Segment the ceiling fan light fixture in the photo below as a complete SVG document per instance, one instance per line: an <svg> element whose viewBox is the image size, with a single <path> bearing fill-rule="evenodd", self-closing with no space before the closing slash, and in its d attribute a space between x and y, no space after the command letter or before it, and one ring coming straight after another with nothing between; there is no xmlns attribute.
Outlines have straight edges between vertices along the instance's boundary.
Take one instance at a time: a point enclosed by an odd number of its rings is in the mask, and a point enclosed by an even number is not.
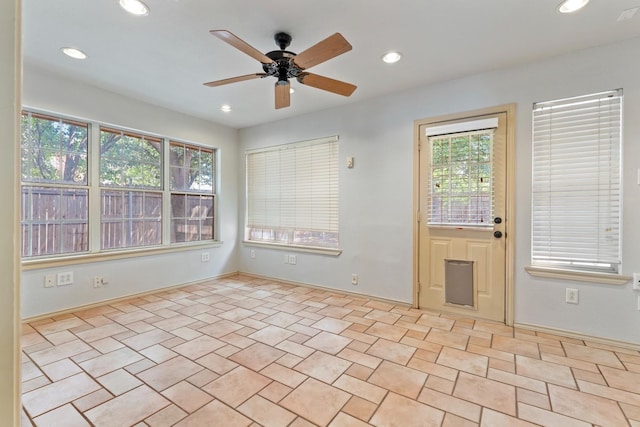
<svg viewBox="0 0 640 427"><path fill-rule="evenodd" d="M232 111L231 105L225 104L220 107L220 110L226 113L228 113Z"/></svg>
<svg viewBox="0 0 640 427"><path fill-rule="evenodd" d="M576 12L584 7L588 4L590 0L565 0L558 6L557 11L560 13L566 14Z"/></svg>
<svg viewBox="0 0 640 427"><path fill-rule="evenodd" d="M66 55L72 58L77 59L85 59L88 57L85 53L78 49L70 47L62 47L60 50Z"/></svg>
<svg viewBox="0 0 640 427"><path fill-rule="evenodd" d="M391 64L398 62L402 57L402 53L395 51L392 51L388 52L382 56L382 61L386 63Z"/></svg>
<svg viewBox="0 0 640 427"><path fill-rule="evenodd" d="M137 16L145 16L149 14L149 8L146 4L139 0L119 0L119 3L122 8L131 14Z"/></svg>

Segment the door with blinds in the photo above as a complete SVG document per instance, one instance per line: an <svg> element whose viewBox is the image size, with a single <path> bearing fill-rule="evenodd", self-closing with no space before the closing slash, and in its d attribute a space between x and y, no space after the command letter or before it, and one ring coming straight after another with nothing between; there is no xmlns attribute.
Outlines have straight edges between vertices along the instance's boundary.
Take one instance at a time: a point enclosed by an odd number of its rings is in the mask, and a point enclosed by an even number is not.
<svg viewBox="0 0 640 427"><path fill-rule="evenodd" d="M502 112L423 124L419 126L419 197L417 258L418 304L423 308L505 322L506 267L507 149L507 112Z"/></svg>

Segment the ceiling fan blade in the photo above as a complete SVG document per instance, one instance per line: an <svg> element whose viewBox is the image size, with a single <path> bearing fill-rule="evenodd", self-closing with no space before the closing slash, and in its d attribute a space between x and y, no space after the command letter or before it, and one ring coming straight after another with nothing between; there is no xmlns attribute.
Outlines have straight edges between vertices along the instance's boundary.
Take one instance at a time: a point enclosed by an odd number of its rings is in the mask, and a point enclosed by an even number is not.
<svg viewBox="0 0 640 427"><path fill-rule="evenodd" d="M275 108L278 109L288 107L290 106L290 84L287 80L287 83L278 81L275 85Z"/></svg>
<svg viewBox="0 0 640 427"><path fill-rule="evenodd" d="M341 81L311 73L302 73L297 79L302 84L348 97L357 89L357 86Z"/></svg>
<svg viewBox="0 0 640 427"><path fill-rule="evenodd" d="M252 57L262 63L267 64L274 62L274 61L230 32L226 30L211 30L210 33L216 37L224 41L246 54Z"/></svg>
<svg viewBox="0 0 640 427"><path fill-rule="evenodd" d="M262 78L268 75L264 73L256 73L240 76L215 81L204 83L202 84L209 87L214 87L233 83L258 78Z"/></svg>
<svg viewBox="0 0 640 427"><path fill-rule="evenodd" d="M340 33L336 33L331 36L323 40L295 56L294 58L294 62L300 69L306 69L335 57L351 50L352 46L347 41Z"/></svg>

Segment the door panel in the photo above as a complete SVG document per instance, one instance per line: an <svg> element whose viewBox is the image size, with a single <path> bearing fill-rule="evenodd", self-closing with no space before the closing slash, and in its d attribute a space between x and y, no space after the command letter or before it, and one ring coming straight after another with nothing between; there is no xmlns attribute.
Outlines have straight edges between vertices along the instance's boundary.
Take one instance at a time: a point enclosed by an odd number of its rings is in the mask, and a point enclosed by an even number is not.
<svg viewBox="0 0 640 427"><path fill-rule="evenodd" d="M507 130L507 113L499 113L483 116L473 117L437 124L444 127L457 122L468 122L492 118L498 118L491 145L491 178L479 177L477 183L472 181L475 175L473 171L483 167L476 164L472 158L443 166L439 159L432 159L432 144L440 144L433 147L433 156L443 156L440 142L436 136L430 141L427 135L427 128L434 125L420 125L419 130L419 202L418 261L417 270L419 291L418 304L423 308L501 321L505 321L506 209L506 190L507 168L506 162ZM473 261L473 306L465 306L445 302L445 260L456 260ZM440 185L441 181L453 189L462 180L465 187L471 189L475 186L486 185L487 180L491 181L493 196L490 218L486 218L488 212L484 212L480 223L471 224L447 223L438 222L433 218L459 218L461 212L470 212L477 207L479 196L471 193L465 198L458 193L451 195L444 194ZM494 237L495 230L503 233L501 237ZM502 218L497 224L490 220L496 217ZM442 170L450 174L442 179ZM448 206L449 213L439 213ZM453 153L453 136L449 152ZM439 210L437 215L432 214L435 207Z"/></svg>

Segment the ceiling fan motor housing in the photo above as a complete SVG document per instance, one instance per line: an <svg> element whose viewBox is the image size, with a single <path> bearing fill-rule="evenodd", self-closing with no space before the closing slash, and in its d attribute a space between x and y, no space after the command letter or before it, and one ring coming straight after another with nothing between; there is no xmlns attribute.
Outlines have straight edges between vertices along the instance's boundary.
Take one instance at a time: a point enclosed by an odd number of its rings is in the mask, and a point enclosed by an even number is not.
<svg viewBox="0 0 640 427"><path fill-rule="evenodd" d="M280 81L288 81L289 78L296 78L304 71L296 65L293 61L296 55L295 53L284 50L276 50L264 54L275 62L268 64L262 64L263 69L267 75L276 77Z"/></svg>

